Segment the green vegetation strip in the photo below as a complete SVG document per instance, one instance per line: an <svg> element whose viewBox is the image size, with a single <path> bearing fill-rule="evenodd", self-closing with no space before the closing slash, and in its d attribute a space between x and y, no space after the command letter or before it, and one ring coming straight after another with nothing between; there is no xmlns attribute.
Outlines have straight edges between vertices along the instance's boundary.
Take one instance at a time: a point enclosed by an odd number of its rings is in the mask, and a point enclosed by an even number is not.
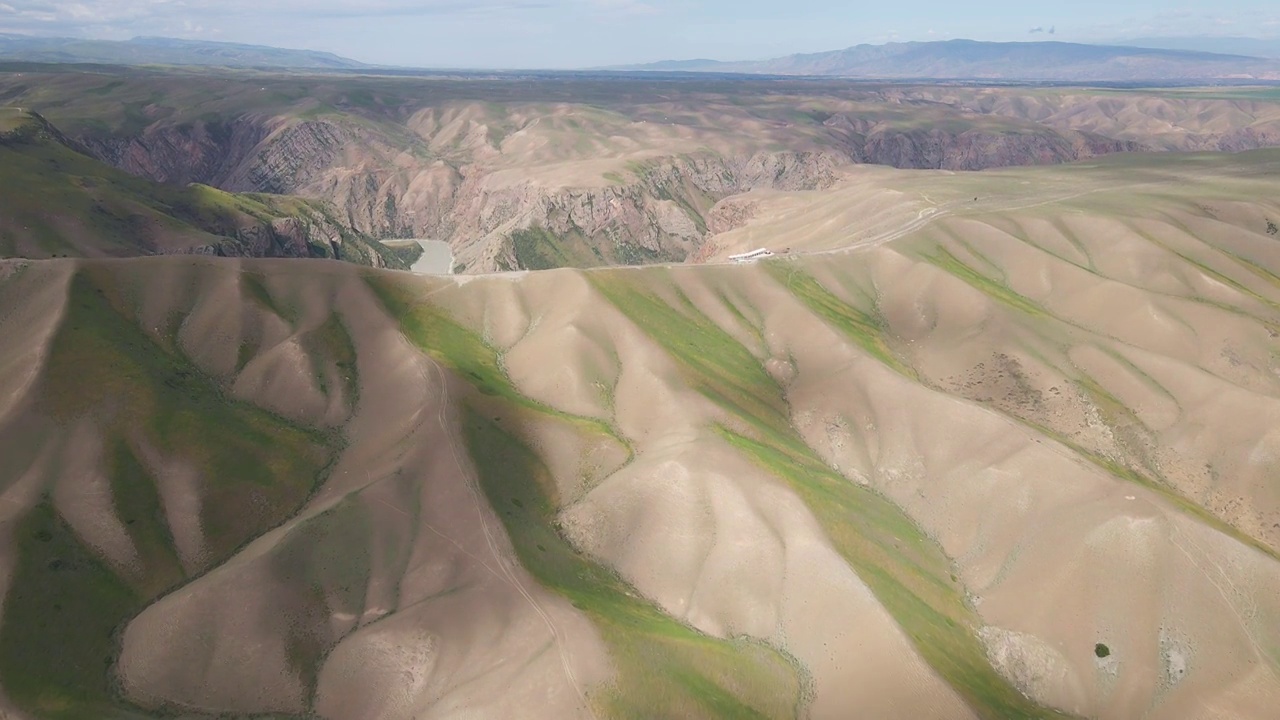
<svg viewBox="0 0 1280 720"><path fill-rule="evenodd" d="M112 457L108 458L109 477L116 515L124 524L131 541L139 556L140 566L123 574L140 596L155 597L182 581L185 574L163 509L155 480L145 468L127 442L117 439Z"/></svg>
<svg viewBox="0 0 1280 720"><path fill-rule="evenodd" d="M158 452L199 471L201 526L208 551L205 567L213 566L293 513L320 482L341 441L337 437L292 424L253 405L227 397L215 380L204 375L176 350L175 339L149 337L111 301L109 276L96 279L83 271L72 280L64 319L50 349L42 387L42 408L59 424L90 422L102 432L105 469L115 512L137 551L138 567L115 567L84 545L47 497L20 523L13 540L19 558L0 627L0 681L11 700L39 718L137 718L139 713L117 697L111 667L116 652L117 632L151 601L187 580L161 505L155 479L145 467L136 443L144 441Z"/></svg>
<svg viewBox="0 0 1280 720"><path fill-rule="evenodd" d="M328 398L339 388L330 387L330 377L335 378L341 389L341 398L349 410L354 410L358 397L358 385L356 371L356 353L353 341L337 312L330 315L324 323L301 337L301 343L307 354L318 388Z"/></svg>
<svg viewBox="0 0 1280 720"><path fill-rule="evenodd" d="M512 232L510 238L517 267L500 269L542 270L566 267L585 268L613 264L636 265L683 260L683 253L667 250L656 251L630 242L614 242L606 233L592 238L586 236L580 228L573 227L561 236L549 230L539 226L532 227Z"/></svg>
<svg viewBox="0 0 1280 720"><path fill-rule="evenodd" d="M510 236L514 255L517 263L517 269L542 270L563 267L588 267L603 264L604 258L598 251L592 253L588 243L577 232L563 238L548 230L538 226L534 226L521 230L513 231Z"/></svg>
<svg viewBox="0 0 1280 720"><path fill-rule="evenodd" d="M815 515L834 544L910 638L922 657L939 672L980 716L993 719L1065 717L1025 698L992 668L975 633L981 622L964 601L963 590L951 578L949 561L937 543L923 533L902 510L883 497L838 475L811 450L791 425L784 393L755 357L673 288L677 307L652 292L653 274L646 278L647 288L635 280L636 273L593 273L595 286L681 365L690 384L742 422L745 432L722 425L716 428L721 437L765 469L791 485ZM821 303L824 317L837 319L880 357L899 363L882 343L877 326L862 313L845 320L846 308L814 283L800 278L798 288L810 302Z"/></svg>
<svg viewBox="0 0 1280 720"><path fill-rule="evenodd" d="M779 262L767 262L763 265L770 275L826 322L841 332L865 351L892 369L915 380L918 374L892 350L887 340L888 325L884 318L875 313L865 311L847 303L840 299L807 274L795 267L795 263Z"/></svg>
<svg viewBox="0 0 1280 720"><path fill-rule="evenodd" d="M1050 316L1048 312L1038 303L1014 291L1001 282L994 280L970 267L944 248L936 247L933 252L922 255L925 260L954 276L1001 303L1035 318Z"/></svg>
<svg viewBox="0 0 1280 720"><path fill-rule="evenodd" d="M337 638L331 623L334 614L340 613L359 617L365 613L373 562L368 541L375 520L363 504L349 496L323 514L309 518L294 526L271 555L271 575L278 581L278 600L290 610L283 631L287 658L291 667L307 685L309 706L314 700L319 672L329 651L336 643Z"/></svg>
<svg viewBox="0 0 1280 720"><path fill-rule="evenodd" d="M1134 233L1199 270L1209 277L1232 288L1240 293L1274 309L1280 309L1280 303L1255 291L1236 279L1212 267L1205 261L1197 259L1187 252L1176 250L1171 243L1160 240L1151 233L1139 229L1133 222L1127 225ZM1272 284L1277 284L1277 277L1259 265L1224 249L1202 241L1203 245L1209 252L1224 256ZM1200 239L1190 227L1172 218L1168 218L1168 222L1193 238Z"/></svg>
<svg viewBox="0 0 1280 720"><path fill-rule="evenodd" d="M522 395L516 390L502 367L497 351L475 333L464 327L438 308L416 302L413 291L395 281L369 277L369 285L393 317L397 318L406 337L434 359L458 373L481 393L520 407L553 417L590 434L607 436L626 448L630 459L631 445L612 426L599 420L569 414Z"/></svg>
<svg viewBox="0 0 1280 720"><path fill-rule="evenodd" d="M146 437L166 456L178 457L200 469L205 480L201 525L211 553L222 557L260 532L284 519L310 493L341 440L289 422L254 405L229 398L217 382L208 377L176 350L168 351L117 310L102 288L110 286L105 277L97 285L84 271L72 280L67 313L48 360L44 400L55 417L70 420L85 416L97 417L109 438L131 441L138 433ZM174 338L163 338L165 346L177 347Z"/></svg>
<svg viewBox="0 0 1280 720"><path fill-rule="evenodd" d="M1189 516L1249 547L1253 548L1273 559L1280 561L1280 552L1230 524L1199 504L1184 496L1165 482L1158 480L1072 440L1064 434L1044 425L1010 415L1043 435L1059 442L1102 470L1119 479L1128 481L1152 491Z"/></svg>
<svg viewBox="0 0 1280 720"><path fill-rule="evenodd" d="M612 570L581 555L555 530L556 510L543 490L555 483L548 470L532 451L489 419L470 411L465 424L466 440L477 465L483 489L503 521L522 563L542 584L565 597L593 620L606 642L617 671L615 681L594 704L612 718L689 717L714 718L783 718L796 716L801 695L800 681L788 658L773 648L744 640L725 641L709 637L675 621L637 593Z"/></svg>
<svg viewBox="0 0 1280 720"><path fill-rule="evenodd" d="M609 717L785 718L799 715L804 688L793 660L777 649L744 639L728 641L710 637L677 622L641 596L613 571L581 554L556 530L555 481L542 461L521 440L471 408L466 415L465 438L478 470L483 491L501 518L523 565L545 586L570 600L595 623L608 647L617 672L614 682L594 701L597 710ZM568 423L583 432L606 435L622 442L615 431L604 423L563 413L520 395L501 368L496 351L434 306L415 302L411 291L389 280L370 279L370 284L413 343L464 378L489 399Z"/></svg>
<svg viewBox="0 0 1280 720"><path fill-rule="evenodd" d="M1117 478L1129 481L1156 492L1182 511L1250 547L1254 548L1275 559L1280 559L1277 550L1221 519L1200 505L1187 498L1166 482L1153 479L1142 472L1073 441L1063 434L1026 418L993 406L997 411L1032 428L1070 448L1096 466ZM938 249L922 257L1007 306L1034 319L1054 318L1074 327L1078 326L1052 315L1040 305L974 270L943 248ZM1082 391L1089 395L1102 412L1109 416L1108 426L1123 434L1126 425L1141 426L1141 422L1125 405L1090 378L1080 378L1075 381ZM1184 254L1175 251L1134 228L1134 232L1174 254L1213 277L1265 303L1275 304L1229 278ZM1244 311L1234 308L1223 308L1240 313ZM1147 380L1154 383L1145 373L1139 373ZM1265 325L1265 321L1249 316Z"/></svg>
<svg viewBox="0 0 1280 720"><path fill-rule="evenodd" d="M115 653L115 634L120 623L140 609L143 601L127 584L79 541L74 531L60 518L47 498L16 526L12 544L18 551L18 561L4 605L4 621L0 628L0 675L8 698L35 717L51 720L121 717L112 704L113 693L111 667Z"/></svg>

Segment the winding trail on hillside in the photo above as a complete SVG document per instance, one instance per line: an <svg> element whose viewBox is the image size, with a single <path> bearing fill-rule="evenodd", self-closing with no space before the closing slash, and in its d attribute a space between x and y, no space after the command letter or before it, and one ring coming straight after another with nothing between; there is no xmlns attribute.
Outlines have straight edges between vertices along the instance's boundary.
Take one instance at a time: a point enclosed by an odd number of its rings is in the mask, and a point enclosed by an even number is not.
<svg viewBox="0 0 1280 720"><path fill-rule="evenodd" d="M586 695L575 673L561 633L550 616L537 600L523 585L503 560L499 544L483 509L487 506L487 500L482 499L475 473L470 471L460 452L454 435L450 432L447 417L449 405L449 392L446 374L435 360L425 359L436 382L429 378L427 368L421 370L424 383L429 386L436 383L440 392L437 419L442 433L447 439L449 450L457 469L464 478L480 527L484 534L491 555L495 560L499 570L495 574L516 589L545 624L556 648L565 677L578 696L584 709L588 707ZM492 573L494 568L483 563Z"/></svg>

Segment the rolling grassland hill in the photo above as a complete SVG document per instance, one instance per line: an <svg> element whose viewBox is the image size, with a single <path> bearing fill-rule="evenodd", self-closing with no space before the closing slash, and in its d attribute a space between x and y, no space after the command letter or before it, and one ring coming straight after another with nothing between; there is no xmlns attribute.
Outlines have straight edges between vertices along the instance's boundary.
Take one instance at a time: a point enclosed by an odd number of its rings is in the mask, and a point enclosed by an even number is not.
<svg viewBox="0 0 1280 720"><path fill-rule="evenodd" d="M712 237L742 221L756 194L828 189L868 164L914 169L977 170L1074 162L1114 153L1254 149L1280 145L1280 107L1274 89L1153 90L857 84L830 80L544 73L462 77L313 75L238 71L12 65L0 74L0 102L38 111L94 158L135 175L170 185L198 183L230 192L284 194L330 203L337 222L372 237L438 239L451 244L458 272L649 264L701 259Z"/></svg>
<svg viewBox="0 0 1280 720"><path fill-rule="evenodd" d="M922 718L1269 718L1280 695L1280 351L1280 151L1113 156L1075 164L965 173L866 167L820 191L770 192L709 250L709 264L426 277L314 260L171 257L3 261L0 280L0 711L15 718L281 717ZM794 252L747 266L713 262L756 237L786 238ZM879 229L861 229L850 208L894 193Z"/></svg>

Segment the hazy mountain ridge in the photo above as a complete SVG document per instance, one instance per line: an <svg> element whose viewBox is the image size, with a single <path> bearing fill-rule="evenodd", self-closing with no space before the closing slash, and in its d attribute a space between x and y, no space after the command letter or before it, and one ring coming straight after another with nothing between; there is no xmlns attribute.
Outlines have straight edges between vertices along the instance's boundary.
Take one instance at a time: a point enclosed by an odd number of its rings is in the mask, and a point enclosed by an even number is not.
<svg viewBox="0 0 1280 720"><path fill-rule="evenodd" d="M404 261L369 238L335 220L332 209L321 201L270 195L239 195L196 184L169 185L130 175L90 158L86 147L68 138L38 113L0 107L0 185L5 195L5 213L0 219L0 257L48 258L57 256L116 257L157 254L197 254L258 257L330 257L376 266L408 267Z"/></svg>
<svg viewBox="0 0 1280 720"><path fill-rule="evenodd" d="M620 67L625 70L749 73L756 74L830 76L887 79L968 79L1085 82L1174 81L1232 79L1280 80L1280 61L1239 55L1225 55L1194 51L1056 42L986 42L967 40L893 43L882 45L860 45L836 51L800 54L760 61L672 61Z"/></svg>
<svg viewBox="0 0 1280 720"><path fill-rule="evenodd" d="M1280 58L1280 37L1264 38L1220 36L1177 36L1175 37L1148 37L1125 39L1122 44L1127 46L1241 55L1273 59Z"/></svg>
<svg viewBox="0 0 1280 720"><path fill-rule="evenodd" d="M350 70L369 67L362 63L330 53L306 50L295 50L248 44L153 37L139 37L126 41L116 41L0 34L0 59L31 62L135 65L185 65L257 68Z"/></svg>

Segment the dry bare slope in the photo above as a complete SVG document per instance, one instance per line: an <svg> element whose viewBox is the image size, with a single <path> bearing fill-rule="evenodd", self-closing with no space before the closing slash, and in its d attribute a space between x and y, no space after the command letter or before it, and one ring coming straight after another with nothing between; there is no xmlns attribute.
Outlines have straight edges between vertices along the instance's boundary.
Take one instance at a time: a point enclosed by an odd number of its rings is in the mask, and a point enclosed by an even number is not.
<svg viewBox="0 0 1280 720"><path fill-rule="evenodd" d="M1274 487L1280 299L1275 152L920 177L884 172L877 185L907 201L907 231L851 238L835 207L812 196L812 212L774 212L767 198L752 222L794 228L797 253L768 262L423 278L332 263L187 258L0 264L0 529L0 683L5 711L17 717L279 716L290 717L580 717L1267 718L1280 697L1280 501ZM831 191L866 198L867 183Z"/></svg>

